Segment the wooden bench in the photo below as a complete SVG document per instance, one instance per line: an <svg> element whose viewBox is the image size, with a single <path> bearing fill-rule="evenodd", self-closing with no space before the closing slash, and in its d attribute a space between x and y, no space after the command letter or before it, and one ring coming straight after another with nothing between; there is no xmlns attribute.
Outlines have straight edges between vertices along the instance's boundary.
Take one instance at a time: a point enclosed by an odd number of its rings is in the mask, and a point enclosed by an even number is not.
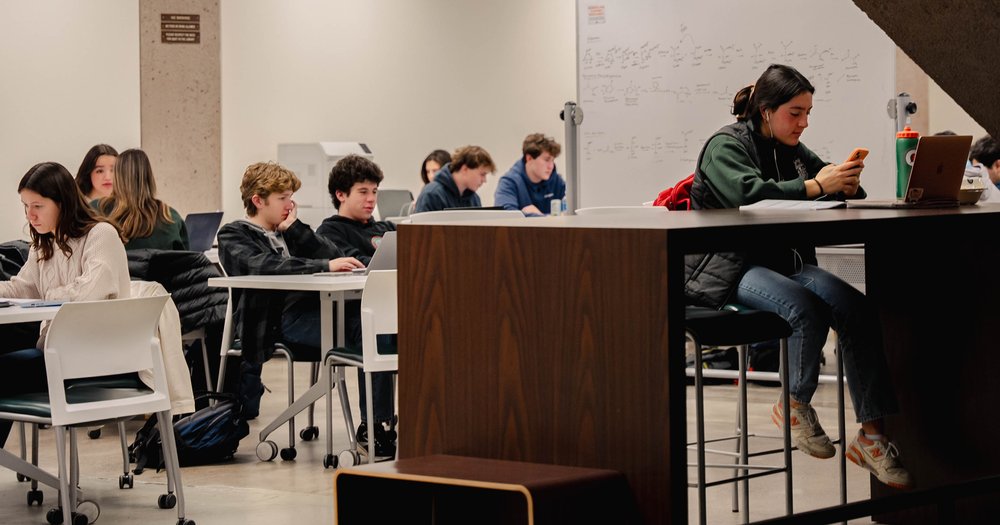
<svg viewBox="0 0 1000 525"><path fill-rule="evenodd" d="M335 523L346 525L358 523L509 524L541 525L571 523L638 523L638 514L634 499L623 474L617 471L443 455L432 455L337 470L334 480Z"/></svg>

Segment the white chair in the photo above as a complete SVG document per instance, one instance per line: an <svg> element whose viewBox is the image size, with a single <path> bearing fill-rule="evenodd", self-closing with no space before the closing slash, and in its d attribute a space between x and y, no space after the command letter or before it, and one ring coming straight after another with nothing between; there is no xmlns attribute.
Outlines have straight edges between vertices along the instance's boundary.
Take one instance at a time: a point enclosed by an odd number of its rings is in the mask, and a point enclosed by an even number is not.
<svg viewBox="0 0 1000 525"><path fill-rule="evenodd" d="M404 217L408 214L414 199L411 191L404 189L379 189L377 193L376 212L381 220L390 220L390 218L395 218Z"/></svg>
<svg viewBox="0 0 1000 525"><path fill-rule="evenodd" d="M602 206L598 207L588 207L578 209L574 212L578 215L601 216L617 215L622 216L626 215L635 216L661 216L669 212L668 208L661 206Z"/></svg>
<svg viewBox="0 0 1000 525"><path fill-rule="evenodd" d="M422 212L409 215L410 224L434 224L451 222L481 220L495 220L517 218L524 218L524 214L520 211L516 210L492 210L482 209L464 210L459 209L455 210L449 210Z"/></svg>
<svg viewBox="0 0 1000 525"><path fill-rule="evenodd" d="M106 421L114 421L155 412L162 438L168 479L167 492L159 497L159 508L170 508L177 505L178 525L195 525L184 517L184 498L172 425L171 404L163 362L156 331L158 320L168 296L129 299L68 303L64 304L50 324L44 351L48 393L24 394L0 398L0 418L53 427L56 433L60 508L51 510L47 518L51 523L84 524L95 519L100 510L96 503L79 501L79 471L75 427ZM139 380L138 372L152 371L152 389ZM67 433L69 437L70 457L66 455Z"/></svg>
<svg viewBox="0 0 1000 525"><path fill-rule="evenodd" d="M323 462L325 467L335 467L339 464L355 465L360 462L348 398L343 374L339 374L339 384L334 384L334 368L341 366L361 367L364 371L366 390L366 414L370 429L368 439L368 463L374 462L375 454L375 443L372 374L378 372L396 372L398 368L398 355L395 345L391 348L378 348L377 335L398 334L397 285L397 270L370 271L367 278L361 301L361 313L362 335L361 348L335 348L327 353L325 362L330 369L327 375L329 393L337 387L350 441L350 448L340 453L339 458L333 457L332 426L333 411L331 394L327 394L327 454Z"/></svg>

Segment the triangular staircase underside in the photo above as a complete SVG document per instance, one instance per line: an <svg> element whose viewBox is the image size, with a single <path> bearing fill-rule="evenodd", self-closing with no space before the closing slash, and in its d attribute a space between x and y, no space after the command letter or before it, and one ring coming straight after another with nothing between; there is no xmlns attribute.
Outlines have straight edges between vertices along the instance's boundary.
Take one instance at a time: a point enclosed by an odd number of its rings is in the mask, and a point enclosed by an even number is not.
<svg viewBox="0 0 1000 525"><path fill-rule="evenodd" d="M888 36L977 122L995 138L1000 138L1000 38L1000 5L994 0L854 0L855 4L867 14ZM849 38L849 29L844 38Z"/></svg>

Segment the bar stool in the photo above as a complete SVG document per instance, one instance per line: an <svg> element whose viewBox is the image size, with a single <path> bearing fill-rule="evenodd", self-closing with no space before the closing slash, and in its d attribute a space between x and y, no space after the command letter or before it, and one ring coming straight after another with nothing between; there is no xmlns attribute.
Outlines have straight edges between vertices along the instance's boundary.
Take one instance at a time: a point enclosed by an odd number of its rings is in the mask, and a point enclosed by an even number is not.
<svg viewBox="0 0 1000 525"><path fill-rule="evenodd" d="M787 340L792 332L790 325L777 314L749 309L725 310L697 307L686 307L685 330L694 343L695 359L694 369L696 402L696 441L688 446L694 445L696 453L697 482L688 485L698 489L699 523L707 524L706 489L711 486L742 482L744 498L743 514L744 522L749 522L749 479L779 473L785 473L786 511L790 515L793 509L791 443L789 412L784 410L782 448L755 453L754 456L783 453L784 464L780 466L749 465L747 421L746 370L745 354L749 344L779 339L780 343L780 362L783 406L789 406ZM736 464L705 464L706 442L704 423L704 381L702 363L702 346L736 346L741 348L739 372L739 418L741 430L737 435L710 440L716 442L737 439L739 444L738 452L708 451L713 453L739 456ZM706 479L706 468L738 469L737 475L708 483Z"/></svg>

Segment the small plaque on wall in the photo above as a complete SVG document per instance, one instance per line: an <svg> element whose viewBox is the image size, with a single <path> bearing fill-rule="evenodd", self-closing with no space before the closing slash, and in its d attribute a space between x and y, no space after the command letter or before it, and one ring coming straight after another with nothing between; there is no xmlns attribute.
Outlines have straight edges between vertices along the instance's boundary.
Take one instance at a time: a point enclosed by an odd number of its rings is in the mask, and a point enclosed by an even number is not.
<svg viewBox="0 0 1000 525"><path fill-rule="evenodd" d="M200 44L200 15L192 14L161 14L161 43L170 44L184 43L185 44Z"/></svg>

